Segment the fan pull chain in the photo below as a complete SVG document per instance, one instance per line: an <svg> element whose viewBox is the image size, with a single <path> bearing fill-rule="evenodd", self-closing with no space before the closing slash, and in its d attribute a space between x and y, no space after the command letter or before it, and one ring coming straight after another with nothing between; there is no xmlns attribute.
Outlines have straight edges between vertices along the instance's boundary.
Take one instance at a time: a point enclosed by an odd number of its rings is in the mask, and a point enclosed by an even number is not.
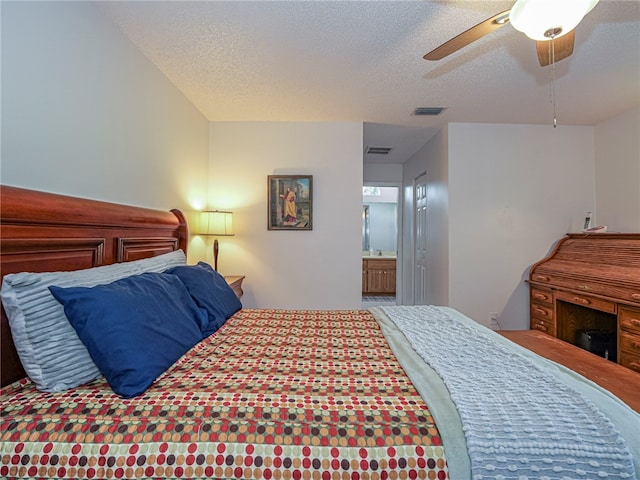
<svg viewBox="0 0 640 480"><path fill-rule="evenodd" d="M556 78L555 71L555 34L551 39L550 43L551 55L551 70L552 74L551 83L551 90L550 94L553 107L553 127L557 129L556 105L556 101L555 82Z"/></svg>

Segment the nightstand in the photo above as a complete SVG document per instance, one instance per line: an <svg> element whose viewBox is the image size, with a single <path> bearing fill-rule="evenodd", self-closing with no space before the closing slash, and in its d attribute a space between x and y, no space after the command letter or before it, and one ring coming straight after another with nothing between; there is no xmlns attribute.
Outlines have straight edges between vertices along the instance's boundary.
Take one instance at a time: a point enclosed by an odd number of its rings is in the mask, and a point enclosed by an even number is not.
<svg viewBox="0 0 640 480"><path fill-rule="evenodd" d="M244 281L245 276L224 276L225 279L234 292L238 298L241 298L243 294L242 285L243 279Z"/></svg>

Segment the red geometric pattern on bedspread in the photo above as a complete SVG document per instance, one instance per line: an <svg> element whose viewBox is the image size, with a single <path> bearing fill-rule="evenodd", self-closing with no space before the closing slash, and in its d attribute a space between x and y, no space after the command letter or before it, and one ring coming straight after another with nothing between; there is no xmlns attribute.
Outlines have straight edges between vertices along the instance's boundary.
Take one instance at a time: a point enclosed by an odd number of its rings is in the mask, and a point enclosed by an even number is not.
<svg viewBox="0 0 640 480"><path fill-rule="evenodd" d="M0 476L12 478L226 478L271 479L448 479L447 467L439 434L429 411L390 350L375 319L367 311L296 311L242 309L218 332L196 346L159 379L144 395L126 400L114 395L102 378L74 390L55 394L39 393L27 379L3 390L0 428Z"/></svg>

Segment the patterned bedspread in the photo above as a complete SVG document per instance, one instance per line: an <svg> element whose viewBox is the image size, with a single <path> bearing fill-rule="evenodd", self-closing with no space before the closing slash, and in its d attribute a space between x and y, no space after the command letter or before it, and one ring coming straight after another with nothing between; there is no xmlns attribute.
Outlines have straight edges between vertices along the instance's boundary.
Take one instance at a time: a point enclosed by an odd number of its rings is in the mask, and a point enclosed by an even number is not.
<svg viewBox="0 0 640 480"><path fill-rule="evenodd" d="M0 476L11 478L214 478L281 479L448 479L448 471L440 436L428 409L395 358L373 316L367 311L296 311L242 309L223 328L188 352L142 396L126 400L114 395L102 379L60 394L39 393L27 379L1 391L2 410L0 420Z"/></svg>

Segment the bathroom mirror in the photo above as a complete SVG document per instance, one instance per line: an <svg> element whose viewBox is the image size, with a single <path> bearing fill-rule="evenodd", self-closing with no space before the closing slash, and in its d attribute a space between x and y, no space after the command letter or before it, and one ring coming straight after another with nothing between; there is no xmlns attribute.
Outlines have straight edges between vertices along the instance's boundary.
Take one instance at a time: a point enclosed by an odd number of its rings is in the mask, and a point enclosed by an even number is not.
<svg viewBox="0 0 640 480"><path fill-rule="evenodd" d="M371 247L370 246L370 230L369 205L363 205L362 222L362 251L369 251Z"/></svg>
<svg viewBox="0 0 640 480"><path fill-rule="evenodd" d="M397 251L398 223L398 187L363 187L362 235L362 248L363 254L372 255L396 255Z"/></svg>

